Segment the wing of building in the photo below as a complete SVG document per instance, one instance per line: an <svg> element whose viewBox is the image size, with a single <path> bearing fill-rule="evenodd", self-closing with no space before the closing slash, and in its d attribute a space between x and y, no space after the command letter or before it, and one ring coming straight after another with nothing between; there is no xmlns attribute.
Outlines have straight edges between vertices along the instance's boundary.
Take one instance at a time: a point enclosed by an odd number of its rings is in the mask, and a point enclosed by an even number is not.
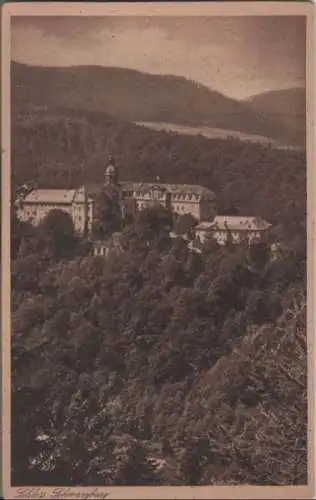
<svg viewBox="0 0 316 500"><path fill-rule="evenodd" d="M205 221L200 222L195 228L195 236L203 243L209 237L213 238L220 244L225 244L230 237L232 243L239 243L243 241L252 242L261 239L263 233L267 231L272 225L261 219L262 218L254 217L228 216L216 216L213 221L209 222Z"/></svg>
<svg viewBox="0 0 316 500"><path fill-rule="evenodd" d="M56 209L61 210L67 213L71 216L76 231L83 233L87 224L88 230L91 230L93 217L93 200L87 196L86 189L83 187L77 190L73 189L69 190L63 189L36 189L27 194L24 198L17 200L17 214L20 220L27 221L34 225L38 225L50 211Z"/></svg>

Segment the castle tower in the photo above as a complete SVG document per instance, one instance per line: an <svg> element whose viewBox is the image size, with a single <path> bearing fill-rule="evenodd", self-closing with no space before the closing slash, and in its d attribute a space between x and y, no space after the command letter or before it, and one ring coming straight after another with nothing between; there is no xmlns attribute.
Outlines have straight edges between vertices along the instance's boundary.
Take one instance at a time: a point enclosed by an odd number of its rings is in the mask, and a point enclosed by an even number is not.
<svg viewBox="0 0 316 500"><path fill-rule="evenodd" d="M105 175L104 182L106 186L112 185L117 186L118 182L118 176L117 169L115 166L115 162L113 157L112 156L109 158L109 162L107 167L105 171Z"/></svg>

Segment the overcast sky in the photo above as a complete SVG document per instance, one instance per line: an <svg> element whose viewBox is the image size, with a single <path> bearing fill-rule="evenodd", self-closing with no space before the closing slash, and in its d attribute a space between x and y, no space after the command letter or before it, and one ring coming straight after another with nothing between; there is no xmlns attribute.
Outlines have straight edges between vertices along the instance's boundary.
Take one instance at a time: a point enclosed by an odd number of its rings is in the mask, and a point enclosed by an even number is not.
<svg viewBox="0 0 316 500"><path fill-rule="evenodd" d="M240 17L111 17L31 17L12 17L12 59L19 62L35 65L66 66L77 65L95 65L125 67L156 74L173 74L188 77L232 97L241 98L269 90L305 85L305 18L292 16Z"/></svg>

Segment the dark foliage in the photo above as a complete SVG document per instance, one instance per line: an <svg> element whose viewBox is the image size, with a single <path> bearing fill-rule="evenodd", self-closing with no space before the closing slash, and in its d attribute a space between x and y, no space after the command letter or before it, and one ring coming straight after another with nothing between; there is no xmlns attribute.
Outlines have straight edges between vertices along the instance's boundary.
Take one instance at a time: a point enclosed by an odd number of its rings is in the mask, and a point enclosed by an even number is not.
<svg viewBox="0 0 316 500"><path fill-rule="evenodd" d="M99 239L105 239L110 236L114 232L120 230L122 224L118 190L113 186L107 186L95 197L95 213L92 230L93 237Z"/></svg>
<svg viewBox="0 0 316 500"><path fill-rule="evenodd" d="M14 484L80 485L239 484L306 484L307 466L306 439L307 435L305 266L290 245L280 260L272 260L262 244L259 248L205 246L202 255L191 252L182 238L171 240L168 235L173 220L165 210L154 208L139 214L135 222L122 231L122 253L106 258L87 256L51 256L49 240L42 241L43 228L55 230L55 213L37 229L12 220L17 249L13 260L12 375L12 479Z"/></svg>

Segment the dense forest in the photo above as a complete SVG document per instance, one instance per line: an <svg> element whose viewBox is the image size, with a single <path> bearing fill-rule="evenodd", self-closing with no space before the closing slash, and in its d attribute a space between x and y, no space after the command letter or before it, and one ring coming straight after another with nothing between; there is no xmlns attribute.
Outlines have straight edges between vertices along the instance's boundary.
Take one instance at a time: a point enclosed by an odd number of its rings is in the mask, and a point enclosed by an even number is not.
<svg viewBox="0 0 316 500"><path fill-rule="evenodd" d="M189 251L183 239L169 239L170 215L162 210L153 209L141 213L122 233L122 253L105 258L89 256L89 246L78 239L64 217L48 216L37 229L13 219L12 306L12 479L14 484L80 485L239 484L304 484L307 480L306 311L304 245L298 248L284 247L281 259L271 260L265 244L249 248L238 246L218 247L212 240L206 243L201 255Z"/></svg>
<svg viewBox="0 0 316 500"><path fill-rule="evenodd" d="M116 154L121 179L150 180L159 175L167 182L193 182L207 186L217 194L221 212L257 215L274 224L269 238L282 244L277 259L271 255L268 240L252 246L234 245L219 246L210 239L203 245L201 255L191 251L181 238L170 239L169 233L173 222L169 212L157 207L142 212L121 231L122 252L105 258L91 256L90 242L75 234L71 219L55 210L36 228L18 221L12 206L12 481L14 485L201 485L214 484L294 485L307 483L306 221L306 169L304 153L284 151L238 141L208 140L199 136L191 138L147 130L103 115L58 110L13 118L13 185L34 181L42 187L78 186L85 181L102 181L107 154Z"/></svg>

